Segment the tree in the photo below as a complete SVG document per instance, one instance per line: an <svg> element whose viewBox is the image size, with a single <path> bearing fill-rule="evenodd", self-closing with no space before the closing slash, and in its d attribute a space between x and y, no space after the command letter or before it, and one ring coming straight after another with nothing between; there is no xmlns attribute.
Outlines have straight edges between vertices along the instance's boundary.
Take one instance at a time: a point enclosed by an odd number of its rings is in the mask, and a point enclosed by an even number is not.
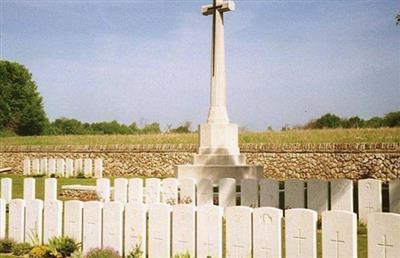
<svg viewBox="0 0 400 258"><path fill-rule="evenodd" d="M0 130L8 130L16 133L20 135L39 135L43 133L48 122L43 106L42 98L37 89L36 83L32 80L32 76L24 66L14 62L4 61L0 61Z"/></svg>
<svg viewBox="0 0 400 258"><path fill-rule="evenodd" d="M396 19L396 25L400 25L400 13L398 14L397 15L395 19Z"/></svg>
<svg viewBox="0 0 400 258"><path fill-rule="evenodd" d="M390 127L395 127L400 126L400 111L396 112L391 112L385 115L384 118L384 125Z"/></svg>
<svg viewBox="0 0 400 258"><path fill-rule="evenodd" d="M143 133L147 134L154 133L152 134L161 133L160 124L158 123L152 123L150 124L146 124L141 131Z"/></svg>
<svg viewBox="0 0 400 258"><path fill-rule="evenodd" d="M324 128L338 128L342 126L342 121L340 117L330 113L327 113L315 121L315 128L321 129Z"/></svg>
<svg viewBox="0 0 400 258"><path fill-rule="evenodd" d="M190 133L191 131L191 122L185 121L187 122L185 122L181 125L176 128L175 128L168 130L169 132L174 133Z"/></svg>
<svg viewBox="0 0 400 258"><path fill-rule="evenodd" d="M357 116L353 116L355 117L351 117L348 119L343 120L342 123L344 128L363 128L365 123L365 121Z"/></svg>

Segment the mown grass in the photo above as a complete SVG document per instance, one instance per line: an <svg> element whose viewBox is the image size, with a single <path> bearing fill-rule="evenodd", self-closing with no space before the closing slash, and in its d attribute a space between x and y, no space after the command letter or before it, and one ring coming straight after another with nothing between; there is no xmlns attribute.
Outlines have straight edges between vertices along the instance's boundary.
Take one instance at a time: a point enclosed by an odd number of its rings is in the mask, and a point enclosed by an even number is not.
<svg viewBox="0 0 400 258"><path fill-rule="evenodd" d="M288 144L299 143L303 144L322 143L400 143L400 128L380 128L378 129L334 129L312 130L271 131L263 132L248 132L240 133L239 138L240 143L259 143L282 144ZM198 144L198 133L182 134L172 134L164 133L162 134L122 135L78 135L56 136L40 136L18 137L0 137L0 145L103 145L126 144Z"/></svg>

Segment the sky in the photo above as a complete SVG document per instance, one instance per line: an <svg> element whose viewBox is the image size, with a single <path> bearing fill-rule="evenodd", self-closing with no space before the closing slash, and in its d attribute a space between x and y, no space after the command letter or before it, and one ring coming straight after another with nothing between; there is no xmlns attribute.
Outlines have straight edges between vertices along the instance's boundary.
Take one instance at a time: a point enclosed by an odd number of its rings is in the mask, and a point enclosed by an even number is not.
<svg viewBox="0 0 400 258"><path fill-rule="evenodd" d="M196 1L155 1L149 0L103 1L87 0L49 1L45 0L21 1L1 0L0 58L23 64L30 70L44 101L45 110L51 120L61 117L75 118L87 122L116 120L128 124L135 121L139 124L158 122L165 128L169 124L176 125L189 121L196 125L205 121L208 113L210 78L211 17L201 16L200 7L212 2L208 0ZM368 118L400 110L400 26L395 25L395 16L400 10L400 1L381 0L377 1L294 1L236 0L236 11L225 13L225 40L228 114L231 121L250 130L265 130L269 125L279 130L284 124L293 125L303 124L328 112L344 117L357 116Z"/></svg>

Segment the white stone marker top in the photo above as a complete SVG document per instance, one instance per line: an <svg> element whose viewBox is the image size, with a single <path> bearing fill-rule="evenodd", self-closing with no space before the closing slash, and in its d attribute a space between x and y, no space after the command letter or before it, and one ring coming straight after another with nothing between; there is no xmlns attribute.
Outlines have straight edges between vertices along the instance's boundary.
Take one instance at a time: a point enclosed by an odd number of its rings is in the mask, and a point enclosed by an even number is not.
<svg viewBox="0 0 400 258"><path fill-rule="evenodd" d="M320 180L308 180L307 183L307 205L308 209L311 209L316 211L320 214L325 211L328 210L328 206L329 192L328 190L329 186L329 182L328 181Z"/></svg>
<svg viewBox="0 0 400 258"><path fill-rule="evenodd" d="M260 207L270 207L279 208L279 182L275 180L269 179L261 179L259 183L260 187Z"/></svg>
<svg viewBox="0 0 400 258"><path fill-rule="evenodd" d="M52 158L51 157L48 161L48 175L52 175L56 173L56 160Z"/></svg>
<svg viewBox="0 0 400 258"><path fill-rule="evenodd" d="M178 203L178 180L174 178L167 178L162 180L162 192L161 196L162 202L167 204L174 205Z"/></svg>
<svg viewBox="0 0 400 258"><path fill-rule="evenodd" d="M43 239L43 243L48 244L50 239L54 237L58 237L62 235L62 223L63 205L62 201L56 200L50 200L44 202L44 216Z"/></svg>
<svg viewBox="0 0 400 258"><path fill-rule="evenodd" d="M41 158L40 161L40 174L43 175L48 175L48 162L47 158Z"/></svg>
<svg viewBox="0 0 400 258"><path fill-rule="evenodd" d="M282 246L281 227L283 212L281 209L270 207L263 207L254 209L253 214L253 253L254 257L267 257L282 258Z"/></svg>
<svg viewBox="0 0 400 258"><path fill-rule="evenodd" d="M128 202L131 203L143 203L143 190L144 192L143 185L143 179L141 178L130 178L128 184Z"/></svg>
<svg viewBox="0 0 400 258"><path fill-rule="evenodd" d="M58 200L57 199L57 179L53 178L46 178L45 181L45 188L44 201Z"/></svg>
<svg viewBox="0 0 400 258"><path fill-rule="evenodd" d="M33 175L37 175L40 174L40 164L39 159L33 159L32 162L32 167L31 171Z"/></svg>
<svg viewBox="0 0 400 258"><path fill-rule="evenodd" d="M232 207L226 207L226 247L227 257L251 257L252 245L252 213L253 209L248 207L240 206L236 206Z"/></svg>
<svg viewBox="0 0 400 258"><path fill-rule="evenodd" d="M285 211L285 228L286 258L317 258L317 221L318 215L316 211L305 209L289 209Z"/></svg>
<svg viewBox="0 0 400 258"><path fill-rule="evenodd" d="M399 213L400 213L400 179L396 179L389 182L389 194L390 208L390 212Z"/></svg>
<svg viewBox="0 0 400 258"><path fill-rule="evenodd" d="M36 241L39 241L39 244L43 243L42 242L42 233L43 211L43 200L34 199L25 202L26 206L25 207L26 216L25 221L25 242L27 242L31 244L37 244Z"/></svg>
<svg viewBox="0 0 400 258"><path fill-rule="evenodd" d="M198 206L205 205L212 205L213 203L213 188L212 181L208 179L204 178L202 179L200 179L197 184L197 204Z"/></svg>
<svg viewBox="0 0 400 258"><path fill-rule="evenodd" d="M327 211L322 213L322 256L328 258L332 257L357 258L357 217L355 213L339 210L341 211Z"/></svg>
<svg viewBox="0 0 400 258"><path fill-rule="evenodd" d="M87 159L89 158L85 159L84 158L84 163L83 172L85 176L91 177L93 174L93 164L92 159Z"/></svg>
<svg viewBox="0 0 400 258"><path fill-rule="evenodd" d="M232 178L223 178L218 181L219 192L219 206L224 208L237 205L236 204L236 180Z"/></svg>
<svg viewBox="0 0 400 258"><path fill-rule="evenodd" d="M195 257L195 233L196 229L195 224L195 206L188 204L179 204L173 206L172 217L172 255L174 256L179 254L188 253L190 254L190 257Z"/></svg>
<svg viewBox="0 0 400 258"><path fill-rule="evenodd" d="M172 212L171 206L166 204L161 203L157 203L148 205L148 216L149 220L148 233L148 253L149 257L164 257L166 258L171 256L171 210Z"/></svg>
<svg viewBox="0 0 400 258"><path fill-rule="evenodd" d="M18 243L20 243L24 242L24 225L25 205L25 201L21 199L14 199L10 201L9 206L9 211L8 236L9 238L14 240Z"/></svg>
<svg viewBox="0 0 400 258"><path fill-rule="evenodd" d="M83 173L83 160L81 159L75 159L74 164L74 176L76 176L81 173Z"/></svg>
<svg viewBox="0 0 400 258"><path fill-rule="evenodd" d="M35 179L33 178L24 178L24 182L23 195L23 199L26 201L34 200L35 198L35 192L36 194L35 185Z"/></svg>
<svg viewBox="0 0 400 258"><path fill-rule="evenodd" d="M241 182L241 205L250 207L255 208L259 206L258 203L258 181L254 179L243 179Z"/></svg>
<svg viewBox="0 0 400 258"><path fill-rule="evenodd" d="M343 210L351 212L353 212L353 184L352 180L346 179L337 179L332 181L331 182L331 210Z"/></svg>
<svg viewBox="0 0 400 258"><path fill-rule="evenodd" d="M358 200L359 206L358 208L359 220L364 223L367 223L368 215L374 212L382 212L382 197L381 180L373 179L363 179L358 181Z"/></svg>
<svg viewBox="0 0 400 258"><path fill-rule="evenodd" d="M128 193L128 179L124 178L116 178L114 181L114 201L118 201L122 203L127 203Z"/></svg>
<svg viewBox="0 0 400 258"><path fill-rule="evenodd" d="M83 212L83 232L82 247L83 245L82 251L85 255L90 249L95 248L101 248L102 236L101 234L102 230L102 203L95 201L89 201L84 203Z"/></svg>
<svg viewBox="0 0 400 258"><path fill-rule="evenodd" d="M30 175L31 173L31 165L30 160L29 158L25 158L23 161L23 174L26 175Z"/></svg>
<svg viewBox="0 0 400 258"><path fill-rule="evenodd" d="M68 177L72 177L74 173L73 172L74 167L73 166L73 160L69 158L68 157L65 161L65 177L70 178Z"/></svg>
<svg viewBox="0 0 400 258"><path fill-rule="evenodd" d="M0 238L5 238L6 236L6 202L2 199L0 199Z"/></svg>
<svg viewBox="0 0 400 258"><path fill-rule="evenodd" d="M97 158L96 160L95 158L94 167L94 173L96 178L102 178L103 174L103 160L101 158Z"/></svg>
<svg viewBox="0 0 400 258"><path fill-rule="evenodd" d="M123 255L123 218L124 204L120 202L109 202L103 204L103 230L102 234L103 238L103 245L111 248L117 251L119 255Z"/></svg>
<svg viewBox="0 0 400 258"><path fill-rule="evenodd" d="M296 208L304 208L305 203L304 182L303 180L292 179L290 180L286 180L285 183L285 209Z"/></svg>
<svg viewBox="0 0 400 258"><path fill-rule="evenodd" d="M64 236L68 236L74 239L78 242L82 242L82 227L83 209L83 203L82 201L74 200L64 201Z"/></svg>
<svg viewBox="0 0 400 258"><path fill-rule="evenodd" d="M12 179L10 178L2 178L1 181L1 199L5 200L6 202L7 203L11 201L12 199Z"/></svg>
<svg viewBox="0 0 400 258"><path fill-rule="evenodd" d="M147 217L147 207L145 204L136 202L130 202L125 205L125 234L124 232L125 244L124 246L126 255L128 253L137 247L140 247L140 249L143 253L143 257L146 257L147 245L146 247L147 240L146 242L147 234L146 235L147 227L147 223L146 225Z"/></svg>
<svg viewBox="0 0 400 258"><path fill-rule="evenodd" d="M110 188L110 180L107 178L101 178L96 180L96 192L100 202L109 202L110 200L111 191Z"/></svg>
<svg viewBox="0 0 400 258"><path fill-rule="evenodd" d="M145 202L148 204L160 203L161 197L160 198L161 184L161 180L157 178L147 178L145 181L146 184L145 189Z"/></svg>
<svg viewBox="0 0 400 258"><path fill-rule="evenodd" d="M184 204L190 204L195 205L196 203L196 187L195 180L191 178L186 178L182 179L179 179L179 188L180 190L179 203Z"/></svg>
<svg viewBox="0 0 400 258"><path fill-rule="evenodd" d="M195 257L202 258L213 257L218 258L222 258L222 226L223 208L213 205L203 205L197 207L197 256Z"/></svg>
<svg viewBox="0 0 400 258"><path fill-rule="evenodd" d="M369 215L368 222L368 257L375 257L394 258L399 257L400 251L400 214L386 213L373 213Z"/></svg>

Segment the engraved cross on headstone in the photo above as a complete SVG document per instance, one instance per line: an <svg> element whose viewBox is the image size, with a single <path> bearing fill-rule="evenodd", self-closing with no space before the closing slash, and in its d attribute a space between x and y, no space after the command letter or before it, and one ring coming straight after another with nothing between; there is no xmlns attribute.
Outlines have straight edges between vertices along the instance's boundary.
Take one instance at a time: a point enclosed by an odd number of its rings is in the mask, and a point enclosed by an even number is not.
<svg viewBox="0 0 400 258"><path fill-rule="evenodd" d="M298 240L298 254L301 255L302 253L302 242L300 241L305 240L306 240L306 237L302 236L302 229L298 229L298 233L295 237L294 235L293 238Z"/></svg>
<svg viewBox="0 0 400 258"><path fill-rule="evenodd" d="M236 239L235 244L232 246L234 247L236 252L236 256L234 257L241 257L240 253L240 249L244 249L244 245L239 244L239 242L237 238Z"/></svg>
<svg viewBox="0 0 400 258"><path fill-rule="evenodd" d="M368 213L372 213L370 212L374 209L374 205L373 207L370 202L368 202L368 206L364 207L367 209L368 209Z"/></svg>
<svg viewBox="0 0 400 258"><path fill-rule="evenodd" d="M339 233L337 230L336 234L336 238L335 239L331 239L332 242L335 242L336 246L336 257L338 258L340 257L339 252L340 248L340 244L344 244L346 242L344 241L339 239Z"/></svg>
<svg viewBox="0 0 400 258"><path fill-rule="evenodd" d="M383 247L384 249L384 258L387 258L387 248L390 247L388 248L393 248L393 244L389 244L387 240L387 236L385 235L383 236L384 240L383 243L380 243L376 244L380 247Z"/></svg>

